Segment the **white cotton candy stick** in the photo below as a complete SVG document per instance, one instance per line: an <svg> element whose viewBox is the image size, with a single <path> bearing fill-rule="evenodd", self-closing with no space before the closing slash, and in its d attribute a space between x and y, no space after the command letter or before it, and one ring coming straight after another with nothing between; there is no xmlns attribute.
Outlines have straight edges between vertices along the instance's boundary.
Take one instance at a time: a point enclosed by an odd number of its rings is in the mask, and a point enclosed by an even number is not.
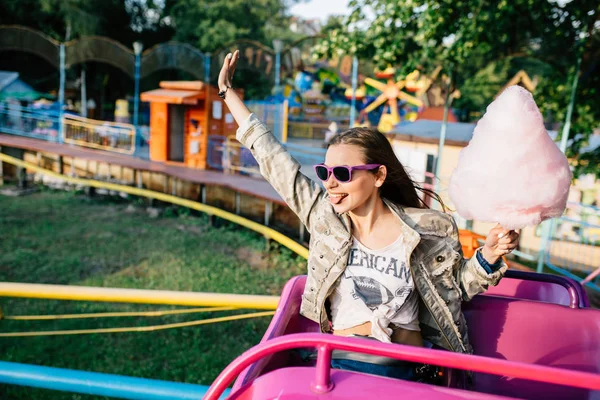
<svg viewBox="0 0 600 400"><path fill-rule="evenodd" d="M464 218L487 222L498 222L504 229L514 230L530 225L536 225L546 219L561 216L566 206L572 175L566 158L549 136L544 126L542 117L531 93L519 86L511 86L489 105L483 118L478 122L469 145L461 151L457 168L453 172L450 180L449 195L458 213Z"/></svg>

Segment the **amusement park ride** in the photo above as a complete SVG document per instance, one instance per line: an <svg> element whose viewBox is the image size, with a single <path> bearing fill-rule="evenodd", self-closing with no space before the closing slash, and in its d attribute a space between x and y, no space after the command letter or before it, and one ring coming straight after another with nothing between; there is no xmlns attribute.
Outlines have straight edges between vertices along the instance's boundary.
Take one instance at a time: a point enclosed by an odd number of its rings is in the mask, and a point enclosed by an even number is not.
<svg viewBox="0 0 600 400"><path fill-rule="evenodd" d="M463 306L474 351L473 355L384 343L358 338L345 338L319 333L319 325L299 315L299 310L306 276L292 278L284 288L276 313L260 344L239 356L217 378L207 393L205 400L217 400L226 388L235 381L227 399L395 399L400 397L406 399L501 399L516 398L539 399L597 399L600 394L600 311L590 308L587 296L579 284L565 277L508 270L507 276L499 283ZM411 382L354 372L331 369L330 360L348 352L374 356L372 360L388 365L396 360L419 362L440 366L439 385ZM475 250L470 241L475 238L463 232L461 239L465 252ZM317 349L317 360L302 357L300 349ZM469 371L472 381L466 389L458 371Z"/></svg>
<svg viewBox="0 0 600 400"><path fill-rule="evenodd" d="M400 121L400 117L398 113L398 99L402 100L417 107L422 107L423 103L419 98L405 93L401 90L406 88L409 77L405 79L394 82L395 73L395 69L391 68L375 74L376 78L388 80L386 84L371 78L365 78L365 84L378 89L381 93L376 100L369 104L361 113L367 114L386 102L388 112L382 114L377 128L383 133L390 132Z"/></svg>
<svg viewBox="0 0 600 400"><path fill-rule="evenodd" d="M394 68L389 67L382 71L375 71L375 78L365 77L361 87L357 88L355 95L357 100L361 101L365 98L368 91L367 86L380 92L378 96L366 105L360 112L359 120L354 123L358 126L369 126L369 120L368 115L383 106L383 111L376 126L381 133L389 133L403 120L414 122L426 108L443 106L448 99L441 97L441 89L438 81L447 86L448 77L439 73L443 69L439 66L428 75L416 69L401 79L397 79L397 72ZM349 100L352 96L352 88L346 88L345 95ZM455 89L451 94L451 98L457 98L461 93ZM403 119L398 111L403 108L407 108Z"/></svg>

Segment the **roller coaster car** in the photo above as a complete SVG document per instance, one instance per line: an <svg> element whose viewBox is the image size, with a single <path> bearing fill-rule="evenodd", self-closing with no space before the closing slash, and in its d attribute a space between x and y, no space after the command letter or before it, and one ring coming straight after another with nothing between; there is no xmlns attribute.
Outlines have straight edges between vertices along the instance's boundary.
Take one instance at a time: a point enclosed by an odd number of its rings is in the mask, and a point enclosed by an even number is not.
<svg viewBox="0 0 600 400"><path fill-rule="evenodd" d="M260 344L252 348L233 361L214 382L204 399L217 399L229 384L237 377L228 399L299 399L303 398L350 399L392 399L401 395L403 399L486 399L509 398L548 399L600 399L600 310L590 309L585 293L577 283L566 278L541 274L509 271L499 285L463 304L474 355L385 343L357 338L348 338L319 333L319 325L298 314L306 277L300 276L291 279L285 286L275 315ZM442 366L441 373L450 377L459 370L472 370L472 382L468 390L461 389L456 380L446 378L444 387L412 382L329 368L333 349ZM318 349L318 358L310 363L298 356L298 349Z"/></svg>

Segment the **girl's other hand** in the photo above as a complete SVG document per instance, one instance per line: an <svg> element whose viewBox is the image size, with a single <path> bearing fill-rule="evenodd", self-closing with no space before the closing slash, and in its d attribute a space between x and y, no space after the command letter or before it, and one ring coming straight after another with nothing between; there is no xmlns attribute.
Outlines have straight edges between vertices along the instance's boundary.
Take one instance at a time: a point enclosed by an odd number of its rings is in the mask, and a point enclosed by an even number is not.
<svg viewBox="0 0 600 400"><path fill-rule="evenodd" d="M518 247L519 241L519 233L513 230L509 230L502 228L499 224L490 231L486 239L485 244L482 250L482 254L486 260L491 264L495 264L499 258L511 252Z"/></svg>

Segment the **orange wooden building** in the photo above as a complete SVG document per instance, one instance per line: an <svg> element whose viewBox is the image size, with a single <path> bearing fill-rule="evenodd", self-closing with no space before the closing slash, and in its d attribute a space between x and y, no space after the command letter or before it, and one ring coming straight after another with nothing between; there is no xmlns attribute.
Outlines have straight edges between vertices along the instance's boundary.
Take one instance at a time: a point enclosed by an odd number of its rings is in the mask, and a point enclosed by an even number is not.
<svg viewBox="0 0 600 400"><path fill-rule="evenodd" d="M141 101L150 102L150 160L155 161L180 164L189 167L207 169L208 135L215 135L229 136L236 133L237 125L222 99L218 97L218 89L199 81L164 81L159 83L160 89L141 93Z"/></svg>

